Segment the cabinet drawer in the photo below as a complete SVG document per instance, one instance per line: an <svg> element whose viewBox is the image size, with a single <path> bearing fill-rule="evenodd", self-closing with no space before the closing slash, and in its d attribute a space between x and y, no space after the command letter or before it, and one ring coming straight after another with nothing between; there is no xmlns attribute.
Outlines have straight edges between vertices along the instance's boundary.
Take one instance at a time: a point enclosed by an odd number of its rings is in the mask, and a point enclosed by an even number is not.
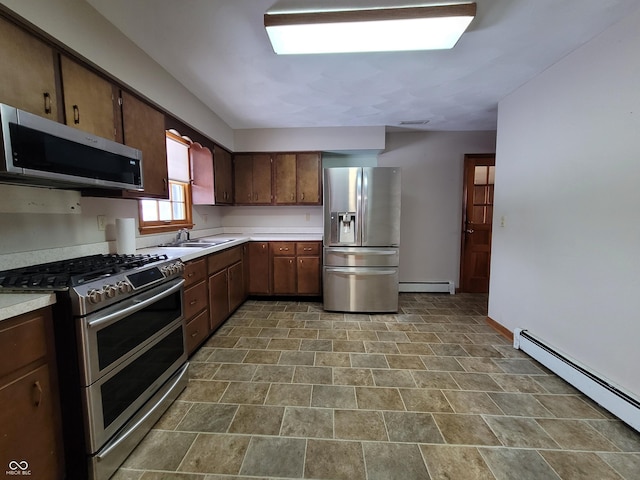
<svg viewBox="0 0 640 480"><path fill-rule="evenodd" d="M187 351L189 356L202 341L208 336L209 330L209 320L208 309L199 314L193 319L186 324L186 337Z"/></svg>
<svg viewBox="0 0 640 480"><path fill-rule="evenodd" d="M59 444L55 418L55 401L50 382L50 373L47 365L43 365L0 389L0 423L2 430L0 437L0 461L5 471L9 462L25 460L29 462L29 469L35 474L31 478L50 480L62 478L59 473L60 467L60 453L57 448Z"/></svg>
<svg viewBox="0 0 640 480"><path fill-rule="evenodd" d="M238 246L210 255L208 258L208 271L209 275L217 272L229 266L242 260L242 246Z"/></svg>
<svg viewBox="0 0 640 480"><path fill-rule="evenodd" d="M207 307L208 297L206 282L202 282L184 290L184 315L187 320L191 319L198 312Z"/></svg>
<svg viewBox="0 0 640 480"><path fill-rule="evenodd" d="M49 315L47 310L40 312L32 312L19 317L14 320L5 321L0 328L0 378L28 364L46 356L47 350L45 323L45 315Z"/></svg>
<svg viewBox="0 0 640 480"><path fill-rule="evenodd" d="M204 280L207 272L206 259L203 259L191 261L186 264L183 276L185 280L185 287L189 286Z"/></svg>
<svg viewBox="0 0 640 480"><path fill-rule="evenodd" d="M298 256L304 255L305 256L315 256L320 254L320 242L297 242L296 245L296 251Z"/></svg>
<svg viewBox="0 0 640 480"><path fill-rule="evenodd" d="M274 256L295 256L295 242L269 242L271 250L271 254Z"/></svg>

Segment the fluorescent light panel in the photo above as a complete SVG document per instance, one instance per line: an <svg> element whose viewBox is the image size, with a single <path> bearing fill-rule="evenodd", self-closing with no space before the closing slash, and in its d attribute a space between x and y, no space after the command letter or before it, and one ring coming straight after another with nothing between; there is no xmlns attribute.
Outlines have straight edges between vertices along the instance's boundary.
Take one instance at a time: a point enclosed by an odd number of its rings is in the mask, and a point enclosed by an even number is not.
<svg viewBox="0 0 640 480"><path fill-rule="evenodd" d="M452 48L457 42L475 16L476 3L467 4L364 10L275 14L265 14L264 23L275 53L281 54L336 53L444 49Z"/></svg>

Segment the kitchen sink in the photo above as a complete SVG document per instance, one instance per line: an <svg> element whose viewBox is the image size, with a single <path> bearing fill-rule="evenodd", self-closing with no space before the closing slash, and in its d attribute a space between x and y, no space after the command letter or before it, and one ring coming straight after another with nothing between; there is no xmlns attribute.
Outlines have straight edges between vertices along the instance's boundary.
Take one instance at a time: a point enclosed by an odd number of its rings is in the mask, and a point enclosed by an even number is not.
<svg viewBox="0 0 640 480"><path fill-rule="evenodd" d="M229 242L235 239L215 240L199 240L190 240L159 245L160 247L167 248L206 248L215 246Z"/></svg>

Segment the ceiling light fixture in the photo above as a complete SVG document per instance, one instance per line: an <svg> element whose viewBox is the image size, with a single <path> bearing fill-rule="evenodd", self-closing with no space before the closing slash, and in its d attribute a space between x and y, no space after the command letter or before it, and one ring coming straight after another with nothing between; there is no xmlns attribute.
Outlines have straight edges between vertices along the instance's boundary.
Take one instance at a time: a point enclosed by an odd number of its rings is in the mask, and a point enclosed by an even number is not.
<svg viewBox="0 0 640 480"><path fill-rule="evenodd" d="M275 53L283 54L334 53L445 49L452 48L457 42L475 16L476 12L476 2L463 4L392 8L290 13L265 13L264 24Z"/></svg>

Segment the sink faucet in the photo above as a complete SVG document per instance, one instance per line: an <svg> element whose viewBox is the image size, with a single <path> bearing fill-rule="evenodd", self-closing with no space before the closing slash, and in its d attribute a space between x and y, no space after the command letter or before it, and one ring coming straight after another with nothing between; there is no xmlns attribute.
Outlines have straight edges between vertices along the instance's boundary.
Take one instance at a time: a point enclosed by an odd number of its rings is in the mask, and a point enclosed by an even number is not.
<svg viewBox="0 0 640 480"><path fill-rule="evenodd" d="M186 236L186 240L190 240L190 233L188 229L187 228L183 228L178 231L177 236L175 240L176 243L178 243L182 241L182 235L185 234Z"/></svg>

